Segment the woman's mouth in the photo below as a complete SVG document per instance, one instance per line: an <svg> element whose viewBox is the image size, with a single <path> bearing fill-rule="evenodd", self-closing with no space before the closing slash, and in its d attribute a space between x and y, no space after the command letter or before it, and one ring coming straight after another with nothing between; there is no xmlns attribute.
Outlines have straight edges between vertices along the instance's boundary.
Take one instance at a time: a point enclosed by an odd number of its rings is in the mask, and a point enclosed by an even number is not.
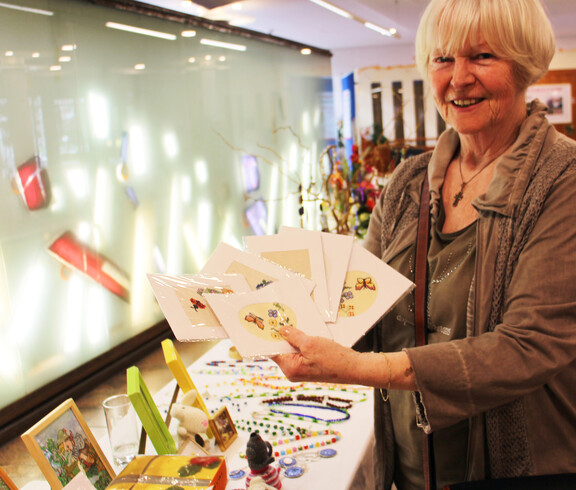
<svg viewBox="0 0 576 490"><path fill-rule="evenodd" d="M471 98L469 99L464 99L452 100L451 103L456 106L459 107L468 107L479 103L483 101L485 99L481 98Z"/></svg>

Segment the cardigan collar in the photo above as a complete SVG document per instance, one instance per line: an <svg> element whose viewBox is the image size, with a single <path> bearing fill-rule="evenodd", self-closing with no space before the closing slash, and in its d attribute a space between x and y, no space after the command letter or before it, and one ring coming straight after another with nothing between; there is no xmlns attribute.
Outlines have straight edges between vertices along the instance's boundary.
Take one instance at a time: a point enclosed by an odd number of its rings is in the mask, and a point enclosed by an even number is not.
<svg viewBox="0 0 576 490"><path fill-rule="evenodd" d="M485 194L479 196L472 202L478 211L491 211L508 216L513 216L530 180L547 137L552 127L546 118L547 107L538 100L534 100L528 104L527 116L522 124L517 138L509 151L498 159L494 171L494 176ZM459 135L453 128L449 128L440 135L428 167L430 187L432 215L435 219L438 215L441 196L440 191L448 165L460 144ZM419 188L412 191L419 192Z"/></svg>

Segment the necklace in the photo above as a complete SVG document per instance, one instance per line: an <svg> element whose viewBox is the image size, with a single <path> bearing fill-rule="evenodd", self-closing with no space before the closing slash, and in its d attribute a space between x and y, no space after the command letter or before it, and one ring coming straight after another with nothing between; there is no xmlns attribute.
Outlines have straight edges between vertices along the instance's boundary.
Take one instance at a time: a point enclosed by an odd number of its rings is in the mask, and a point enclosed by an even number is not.
<svg viewBox="0 0 576 490"><path fill-rule="evenodd" d="M298 434L292 437L278 439L270 441L273 450L273 454L275 458L291 455L302 451L306 451L337 443L342 437L340 432L327 429L318 431L311 431L303 435ZM308 439L317 439L322 438L324 440L306 441ZM240 453L240 458L246 458L245 453Z"/></svg>
<svg viewBox="0 0 576 490"><path fill-rule="evenodd" d="M463 191L466 185L470 183L473 180L495 160L491 161L474 174L468 181L464 181L462 170L462 155L460 152L459 157L459 169L461 180L462 180L460 190L454 196L453 207L456 207L463 198Z"/></svg>
<svg viewBox="0 0 576 490"><path fill-rule="evenodd" d="M312 405L293 403L278 403L270 406L269 411L274 414L278 414L287 417L295 417L299 420L309 419L315 423L320 423L322 422L328 425L335 423L344 422L350 418L350 414L346 409L319 405ZM342 414L342 417L332 419L319 416L321 411L327 411L333 414ZM315 415L315 411L319 413L319 415Z"/></svg>

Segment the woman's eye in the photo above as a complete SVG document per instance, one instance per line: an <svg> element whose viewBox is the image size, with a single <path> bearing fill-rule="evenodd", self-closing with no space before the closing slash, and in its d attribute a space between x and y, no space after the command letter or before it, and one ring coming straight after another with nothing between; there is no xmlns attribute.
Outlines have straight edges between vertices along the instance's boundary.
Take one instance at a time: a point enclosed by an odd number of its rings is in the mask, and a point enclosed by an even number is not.
<svg viewBox="0 0 576 490"><path fill-rule="evenodd" d="M494 58L494 55L491 53L479 53L476 57L477 59L482 60L490 59Z"/></svg>
<svg viewBox="0 0 576 490"><path fill-rule="evenodd" d="M436 63L446 63L452 61L452 58L451 58L447 56L437 56L439 57L435 57L433 61Z"/></svg>

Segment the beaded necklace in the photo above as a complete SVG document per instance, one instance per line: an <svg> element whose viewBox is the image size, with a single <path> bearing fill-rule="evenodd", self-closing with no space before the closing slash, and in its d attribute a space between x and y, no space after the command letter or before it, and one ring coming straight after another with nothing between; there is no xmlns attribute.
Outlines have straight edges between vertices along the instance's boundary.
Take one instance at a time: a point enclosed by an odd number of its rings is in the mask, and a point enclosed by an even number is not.
<svg viewBox="0 0 576 490"><path fill-rule="evenodd" d="M329 424L344 422L350 418L350 413L346 410L347 409L327 406L305 404L299 403L276 403L269 406L270 412L281 415L285 417L295 417L299 420L309 419L315 423L322 422ZM343 417L330 419L315 415L314 414L315 411L330 411L330 412L343 414ZM292 409L292 407L297 407L296 409ZM303 410L300 409L305 409L303 414Z"/></svg>
<svg viewBox="0 0 576 490"><path fill-rule="evenodd" d="M305 436L297 434L292 437L278 439L271 441L269 441L273 448L273 454L276 458L297 453L297 452L310 450L327 446L328 445L334 444L341 439L341 434L337 431L325 429L325 430L308 432ZM321 437L324 437L328 435L328 438L324 440L305 443L303 440ZM245 453L241 453L240 458L246 458Z"/></svg>
<svg viewBox="0 0 576 490"><path fill-rule="evenodd" d="M335 408L348 409L352 407L353 400L323 395L311 395L297 394L296 396L290 395L276 397L269 399L261 400L261 403L272 405L294 401L302 401L313 402L322 405L324 405Z"/></svg>
<svg viewBox="0 0 576 490"><path fill-rule="evenodd" d="M311 432L308 429L292 424L281 423L272 417L266 416L251 420L241 419L237 419L234 421L236 429L251 432L262 432L273 437L280 436L293 436L296 434L305 435Z"/></svg>
<svg viewBox="0 0 576 490"><path fill-rule="evenodd" d="M341 388L327 388L320 386L309 387L305 385L301 387L298 386L272 393L268 392L256 393L254 389L251 393L239 392L235 395L227 395L220 398L220 404L227 400L230 401L238 399L267 398L273 399L277 398L281 398L285 396L291 396L297 391L302 391L306 392L311 391L333 391L338 394L342 393L360 395L356 397L344 398L329 395L328 397L332 402L355 403L360 403L367 400L367 392L361 392L357 389ZM349 407L344 407L340 406L340 408L351 408ZM311 398L316 395L310 395Z"/></svg>

